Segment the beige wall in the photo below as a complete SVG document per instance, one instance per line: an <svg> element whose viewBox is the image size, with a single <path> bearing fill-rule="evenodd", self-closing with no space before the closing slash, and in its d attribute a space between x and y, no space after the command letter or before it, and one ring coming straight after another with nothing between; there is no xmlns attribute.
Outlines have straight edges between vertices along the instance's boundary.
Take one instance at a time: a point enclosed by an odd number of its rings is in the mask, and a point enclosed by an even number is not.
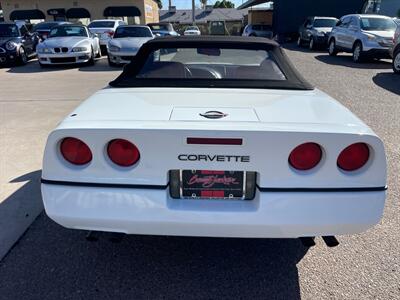
<svg viewBox="0 0 400 300"><path fill-rule="evenodd" d="M257 24L272 25L273 21L273 12L269 10L270 11L260 10L249 10L248 13L248 24Z"/></svg>
<svg viewBox="0 0 400 300"><path fill-rule="evenodd" d="M152 0L116 0L112 1L102 0L5 0L1 1L5 20L8 21L10 14L13 10L38 9L42 11L46 16L46 20L53 20L52 16L47 15L47 9L62 8L68 9L76 7L85 8L90 12L92 20L97 19L104 19L103 13L105 8L109 6L135 6L139 8L141 12L140 23L142 24L152 22L158 22L159 16L157 4ZM146 13L145 7L148 9Z"/></svg>

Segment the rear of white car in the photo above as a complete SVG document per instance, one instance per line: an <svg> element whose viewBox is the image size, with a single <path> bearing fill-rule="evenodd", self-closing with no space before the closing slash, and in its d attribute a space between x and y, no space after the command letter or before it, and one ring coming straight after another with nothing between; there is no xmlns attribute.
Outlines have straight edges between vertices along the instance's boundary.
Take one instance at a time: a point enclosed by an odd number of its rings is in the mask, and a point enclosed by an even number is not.
<svg viewBox="0 0 400 300"><path fill-rule="evenodd" d="M201 33L200 29L196 26L190 26L186 28L184 32L184 35L193 35L197 36L202 34Z"/></svg>
<svg viewBox="0 0 400 300"><path fill-rule="evenodd" d="M317 91L300 96L292 92L256 92L223 90L211 93L195 91L145 90L135 91L133 98L125 91L105 90L74 111L49 137L44 158L42 191L47 214L65 227L139 234L245 237L290 237L343 234L361 232L378 222L382 214L385 199L386 171L383 144L368 128L337 103L328 104ZM171 176L174 170L191 170L256 172L256 188L254 199L199 199L182 197L174 198L171 194L174 188ZM308 171L297 170L289 162L289 156L296 147L311 142L320 145L322 150L322 160L315 169ZM338 168L338 157L343 150L354 143L366 143L371 154L365 166L353 172ZM76 165L67 161L60 150L62 142L69 137L74 137L84 142L91 151L92 159L88 164ZM110 152L110 144L117 139L130 141L138 151L138 160L134 165L126 167L117 163L119 154ZM314 111L330 109L332 113L343 113L345 125L332 123L330 116L313 117ZM219 109L230 116L223 120L202 118L198 114ZM95 114L95 105L101 106L111 100L113 107ZM197 105L187 107L187 92ZM142 107L147 107L147 112L140 115L134 111L145 111ZM287 111L288 106L296 107L296 112ZM175 100L166 102L156 95ZM242 98L251 99L246 106ZM295 114L300 117L292 119Z"/></svg>
<svg viewBox="0 0 400 300"><path fill-rule="evenodd" d="M95 20L91 22L88 26L89 30L93 33L97 34L99 38L100 41L100 45L102 53L107 53L107 45L108 43L112 38L118 26L125 25L127 25L126 22L119 20L115 20L105 19L103 20Z"/></svg>
<svg viewBox="0 0 400 300"><path fill-rule="evenodd" d="M382 215L386 192L386 161L383 143L371 130L349 111L327 95L304 84L295 83L297 76L285 61L279 62L284 56L274 43L257 39L211 38L203 39L167 39L149 41L139 52L141 64L128 65L121 76L112 83L113 88L102 90L83 103L52 132L48 139L43 162L42 191L46 212L56 222L70 228L142 234L226 237L268 237L289 238L359 233L378 223ZM230 74L252 76L256 73L266 74L269 69L276 79L230 80ZM229 69L222 81L216 72ZM263 84L270 84L279 88L261 88ZM235 55L239 53L242 57L240 63ZM258 68L258 56L263 61ZM202 87L208 83L213 85L209 88ZM184 87L185 84L199 87ZM236 88L227 88L232 83ZM157 76L164 76L162 82Z"/></svg>

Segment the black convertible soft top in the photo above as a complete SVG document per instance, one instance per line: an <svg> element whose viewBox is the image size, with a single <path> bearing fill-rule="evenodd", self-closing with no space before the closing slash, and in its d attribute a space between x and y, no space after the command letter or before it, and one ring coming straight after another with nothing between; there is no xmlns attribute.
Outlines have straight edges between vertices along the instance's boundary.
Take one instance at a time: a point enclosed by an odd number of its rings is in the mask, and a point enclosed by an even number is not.
<svg viewBox="0 0 400 300"><path fill-rule="evenodd" d="M133 62L126 65L121 75L109 84L113 87L195 87L218 88L254 88L277 89L312 90L313 88L297 71L279 45L274 41L264 38L251 37L211 36L183 36L169 37L159 37L149 41L141 47ZM141 78L136 77L150 56L154 51L165 48L207 48L265 50L269 51L287 79L285 80L265 80L243 79L221 79L217 80L209 79L201 79L181 78L177 79L167 78L163 79Z"/></svg>

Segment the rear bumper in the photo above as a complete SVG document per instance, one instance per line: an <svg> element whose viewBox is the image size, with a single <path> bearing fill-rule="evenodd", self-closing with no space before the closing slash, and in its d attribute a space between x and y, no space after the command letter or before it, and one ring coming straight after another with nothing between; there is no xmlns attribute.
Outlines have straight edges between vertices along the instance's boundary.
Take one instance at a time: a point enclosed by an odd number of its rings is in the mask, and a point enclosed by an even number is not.
<svg viewBox="0 0 400 300"><path fill-rule="evenodd" d="M263 192L257 191L255 199L250 201L230 200L178 200L170 198L168 189L156 189L136 188L71 186L52 184L42 184L41 189L46 212L51 219L68 228L128 233L133 234L192 236L225 237L286 238L360 233L378 223L383 213L386 191L344 192Z"/></svg>
<svg viewBox="0 0 400 300"><path fill-rule="evenodd" d="M389 48L385 48L383 49L371 49L367 51L365 51L365 55L369 57L374 58L390 59L391 57L390 51Z"/></svg>

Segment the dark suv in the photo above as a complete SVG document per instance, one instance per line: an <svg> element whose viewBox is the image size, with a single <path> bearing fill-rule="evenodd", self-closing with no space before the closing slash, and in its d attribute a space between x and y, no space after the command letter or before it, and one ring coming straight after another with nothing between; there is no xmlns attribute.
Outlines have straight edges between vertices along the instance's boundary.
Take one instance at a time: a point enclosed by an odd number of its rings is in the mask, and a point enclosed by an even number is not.
<svg viewBox="0 0 400 300"><path fill-rule="evenodd" d="M25 24L13 23L0 23L0 64L15 64L15 63L23 65L27 63L28 60L36 55L36 47L39 41L37 34L30 33Z"/></svg>
<svg viewBox="0 0 400 300"><path fill-rule="evenodd" d="M313 16L307 18L304 23L300 26L299 31L298 46L302 46L306 43L311 50L312 50L320 46L327 46L328 38L330 33L339 20L335 18L331 17L323 17Z"/></svg>

